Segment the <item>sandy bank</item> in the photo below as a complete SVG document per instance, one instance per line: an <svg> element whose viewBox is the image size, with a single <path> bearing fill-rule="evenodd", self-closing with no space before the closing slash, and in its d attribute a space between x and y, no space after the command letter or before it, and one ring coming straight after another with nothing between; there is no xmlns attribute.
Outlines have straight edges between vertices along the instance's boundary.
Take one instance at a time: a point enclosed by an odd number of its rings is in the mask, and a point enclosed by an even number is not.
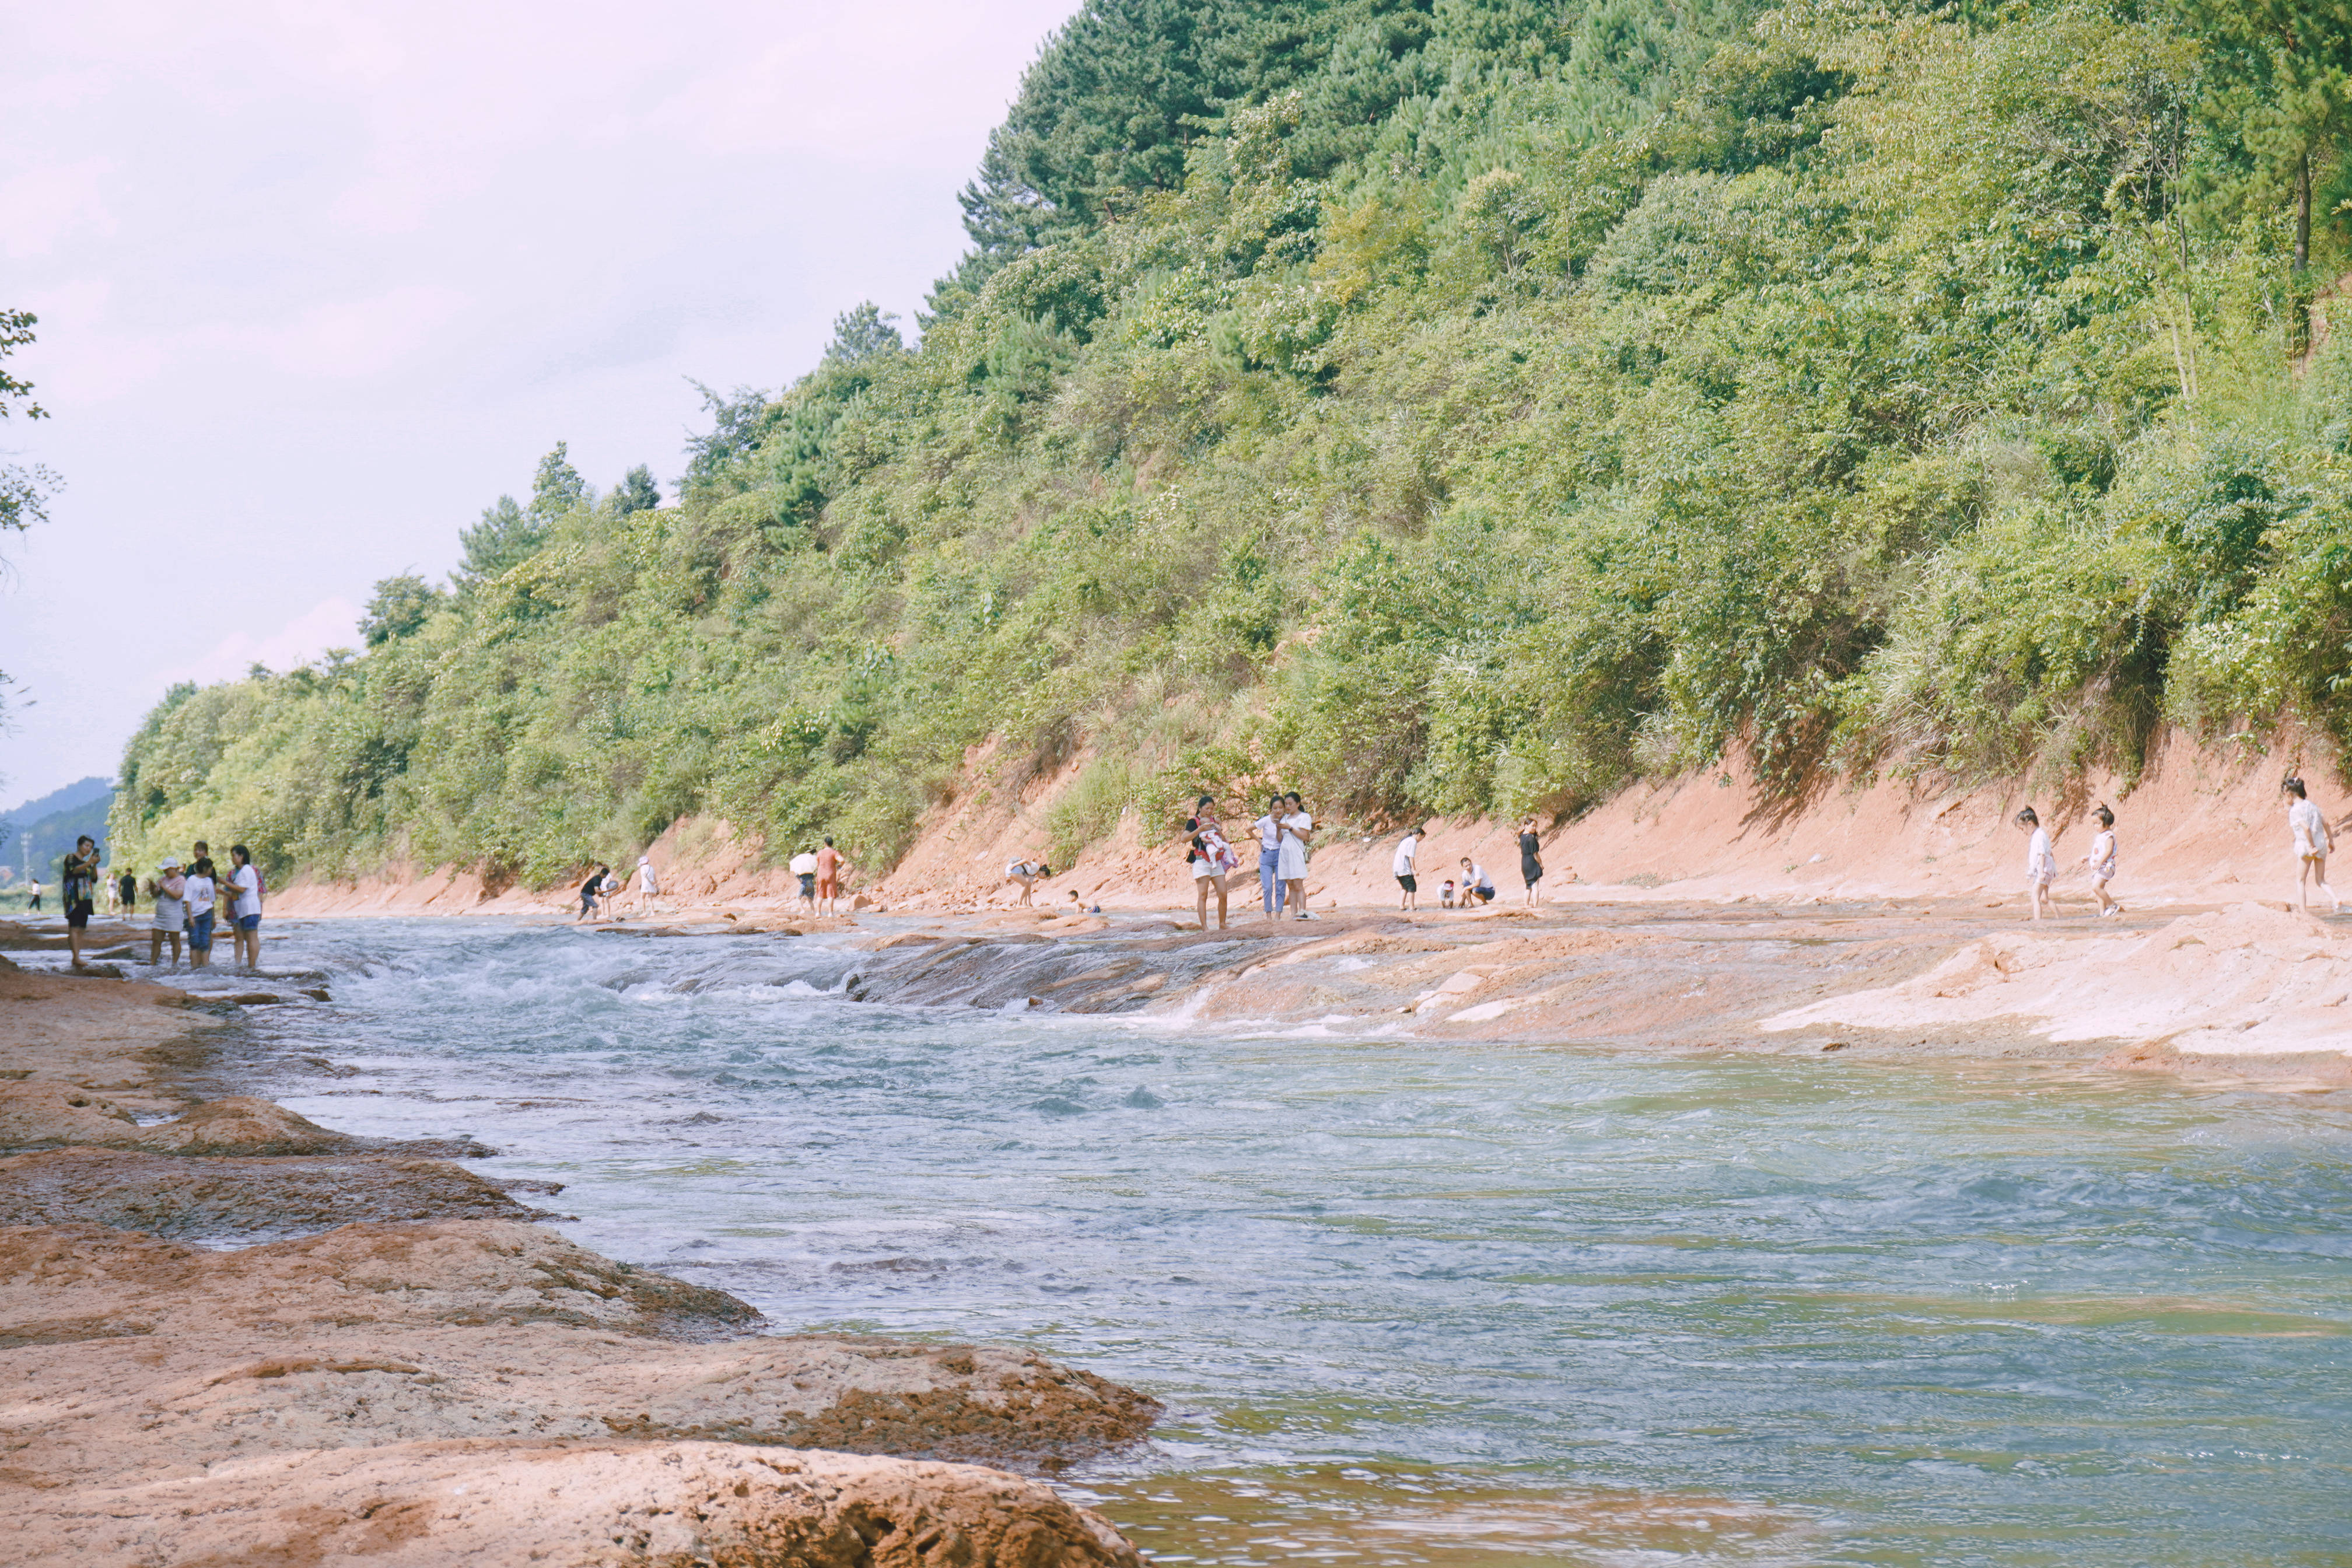
<svg viewBox="0 0 2352 1568"><path fill-rule="evenodd" d="M1052 1565L1136 1563L1113 1530L1032 1481L943 1459L1048 1468L1138 1440L1159 1413L1149 1397L1023 1352L991 1347L758 1334L759 1314L735 1298L600 1257L525 1222L544 1213L435 1153L479 1150L354 1139L256 1098L194 1099L184 1086L230 1020L166 987L22 972L0 976L0 1338L13 1395L0 1413L0 1490L14 1521L0 1563L326 1563L793 1562Z"/></svg>

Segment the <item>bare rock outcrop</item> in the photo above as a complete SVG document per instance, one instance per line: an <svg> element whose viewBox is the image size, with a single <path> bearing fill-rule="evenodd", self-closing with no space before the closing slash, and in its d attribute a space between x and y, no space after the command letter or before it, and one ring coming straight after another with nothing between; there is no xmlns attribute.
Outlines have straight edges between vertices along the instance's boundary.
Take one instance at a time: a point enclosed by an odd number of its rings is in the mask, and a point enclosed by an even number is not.
<svg viewBox="0 0 2352 1568"><path fill-rule="evenodd" d="M371 1155L187 1158L125 1149L73 1146L0 1159L0 1226L93 1224L168 1238L253 1242L285 1239L356 1223L395 1223L443 1218L545 1219L551 1214L519 1202L498 1185L453 1163Z"/></svg>
<svg viewBox="0 0 2352 1568"><path fill-rule="evenodd" d="M320 1452L219 1465L203 1476L63 1494L8 1488L12 1530L0 1563L76 1563L93 1568L223 1568L238 1563L289 1568L363 1563L376 1568L545 1563L559 1568L1140 1568L1141 1558L1104 1520L1070 1505L1041 1483L968 1466L694 1443L629 1445L445 1442Z"/></svg>
<svg viewBox="0 0 2352 1568"><path fill-rule="evenodd" d="M363 1138L326 1129L272 1101L236 1095L191 1104L169 1120L142 1126L130 1108L104 1093L66 1083L32 1079L0 1084L0 1151L15 1152L69 1146L92 1146L192 1156L295 1156L378 1152L478 1158L493 1152L467 1140L394 1142Z"/></svg>
<svg viewBox="0 0 2352 1568"><path fill-rule="evenodd" d="M1016 1350L826 1337L709 1337L747 1327L757 1315L732 1297L610 1261L534 1227L495 1220L358 1226L232 1253L210 1252L89 1225L0 1230L0 1345L12 1345L13 1398L0 1414L0 1470L36 1488L125 1484L198 1474L224 1460L334 1447L467 1439L709 1439L1050 1467L1140 1439L1160 1409L1148 1396Z"/></svg>

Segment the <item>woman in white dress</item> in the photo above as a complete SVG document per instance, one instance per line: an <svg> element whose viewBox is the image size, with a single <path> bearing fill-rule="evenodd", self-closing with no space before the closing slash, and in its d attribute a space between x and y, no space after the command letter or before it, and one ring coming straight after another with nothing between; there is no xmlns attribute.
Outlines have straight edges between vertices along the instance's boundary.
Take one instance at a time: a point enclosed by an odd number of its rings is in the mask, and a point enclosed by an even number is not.
<svg viewBox="0 0 2352 1568"><path fill-rule="evenodd" d="M1299 795L1294 792L1284 797L1289 809L1280 821L1281 836L1278 850L1277 878L1286 888L1285 901L1295 913L1294 918L1301 921L1313 918L1307 909L1307 854L1314 819L1305 811Z"/></svg>

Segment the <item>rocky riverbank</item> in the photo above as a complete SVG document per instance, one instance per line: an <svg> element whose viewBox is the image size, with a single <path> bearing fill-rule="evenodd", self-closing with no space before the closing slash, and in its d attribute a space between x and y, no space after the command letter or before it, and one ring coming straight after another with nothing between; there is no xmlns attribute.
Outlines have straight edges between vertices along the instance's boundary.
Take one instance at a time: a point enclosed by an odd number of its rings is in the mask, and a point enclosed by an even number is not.
<svg viewBox="0 0 2352 1568"><path fill-rule="evenodd" d="M231 1017L165 986L31 973L0 962L0 1337L15 1393L1 1426L0 1488L14 1520L0 1563L728 1563L1121 1564L1139 1561L1111 1527L1022 1477L1137 1441L1159 1411L1150 1397L1016 1350L760 1333L757 1312L734 1298L597 1256L528 1222L548 1214L446 1160L471 1146L354 1140L257 1099L193 1100L186 1087L237 1033Z"/></svg>

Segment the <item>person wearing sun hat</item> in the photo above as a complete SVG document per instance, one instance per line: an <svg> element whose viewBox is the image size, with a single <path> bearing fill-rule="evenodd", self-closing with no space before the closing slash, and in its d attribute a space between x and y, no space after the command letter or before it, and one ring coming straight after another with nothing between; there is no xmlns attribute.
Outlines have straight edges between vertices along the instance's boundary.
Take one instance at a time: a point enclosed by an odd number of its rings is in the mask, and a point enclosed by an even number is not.
<svg viewBox="0 0 2352 1568"><path fill-rule="evenodd" d="M181 873L182 862L177 855L165 855L159 866L155 876L149 879L148 891L154 908L151 927L151 967L161 966L163 944L168 935L174 968L181 963L183 932L185 925L184 879Z"/></svg>

